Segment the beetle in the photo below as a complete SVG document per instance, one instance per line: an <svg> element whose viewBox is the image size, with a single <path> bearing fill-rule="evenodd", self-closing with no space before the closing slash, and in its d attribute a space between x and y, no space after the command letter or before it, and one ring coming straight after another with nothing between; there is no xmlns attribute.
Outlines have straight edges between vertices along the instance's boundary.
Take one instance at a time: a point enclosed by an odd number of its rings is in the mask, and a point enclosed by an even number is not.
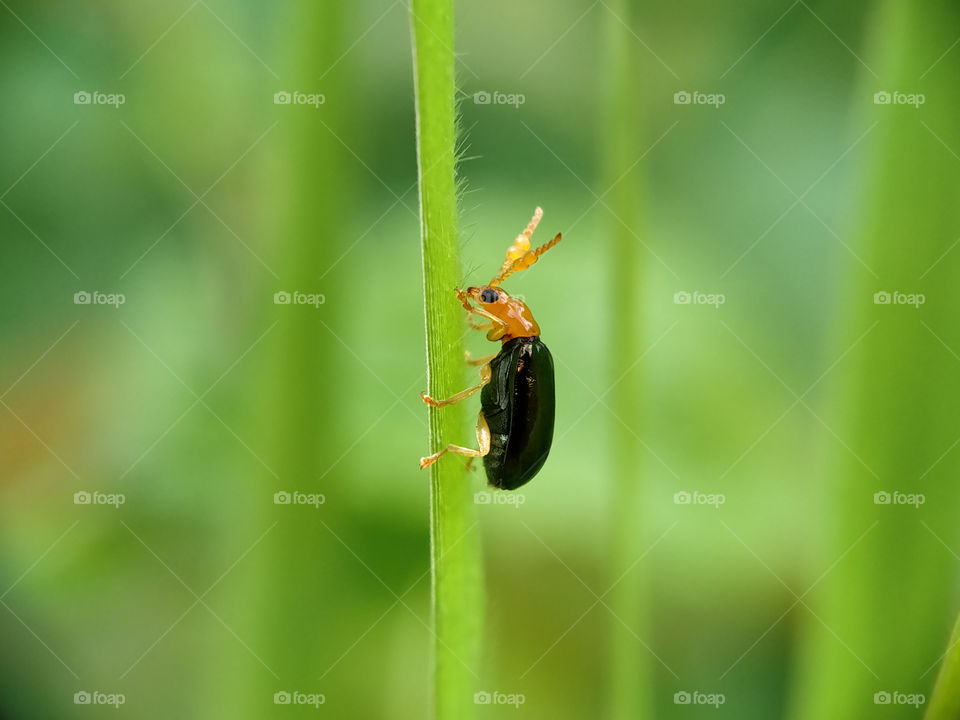
<svg viewBox="0 0 960 720"><path fill-rule="evenodd" d="M538 206L528 225L509 249L500 271L487 285L455 290L456 296L468 314L468 323L472 329L487 331L487 340L502 342L499 353L472 361L467 353L468 364L480 367L480 383L443 400L437 400L421 392L422 401L433 407L441 407L459 402L481 390L481 405L476 430L478 449L451 444L420 461L421 469L430 466L448 452L472 458L482 457L489 484L500 489L513 490L530 481L544 465L552 444L555 416L555 386L552 354L540 338L540 329L525 302L506 293L499 285L511 275L528 268L544 253L561 240L560 232L549 242L531 251L530 239L544 212ZM485 322L474 324L472 315L483 317Z"/></svg>

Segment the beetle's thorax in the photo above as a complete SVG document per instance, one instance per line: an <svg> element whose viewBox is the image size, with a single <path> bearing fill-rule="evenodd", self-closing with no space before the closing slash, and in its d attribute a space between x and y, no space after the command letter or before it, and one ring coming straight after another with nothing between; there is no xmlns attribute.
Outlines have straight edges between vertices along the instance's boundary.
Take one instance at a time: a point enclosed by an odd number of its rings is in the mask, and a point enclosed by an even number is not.
<svg viewBox="0 0 960 720"><path fill-rule="evenodd" d="M505 324L505 332L499 339L505 342L518 337L536 337L540 335L540 329L531 312L524 302L515 298L509 298L502 304L503 310L498 316Z"/></svg>

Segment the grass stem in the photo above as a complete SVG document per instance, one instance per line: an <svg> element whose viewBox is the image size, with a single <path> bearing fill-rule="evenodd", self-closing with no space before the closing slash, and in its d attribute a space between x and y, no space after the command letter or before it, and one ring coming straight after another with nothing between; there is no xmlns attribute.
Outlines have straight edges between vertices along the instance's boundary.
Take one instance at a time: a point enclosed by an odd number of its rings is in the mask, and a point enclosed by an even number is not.
<svg viewBox="0 0 960 720"><path fill-rule="evenodd" d="M464 374L462 338L463 318L453 293L460 274L456 189L456 119L453 3L449 0L411 0L411 16L413 40L421 231L425 307L428 393L435 397L444 398L462 389ZM435 715L440 718L465 718L473 715L473 694L478 671L482 620L482 576L469 477L460 458L449 456L430 466L432 601L436 641L434 685ZM451 443L464 444L466 428L465 406L456 405L428 410L431 452Z"/></svg>

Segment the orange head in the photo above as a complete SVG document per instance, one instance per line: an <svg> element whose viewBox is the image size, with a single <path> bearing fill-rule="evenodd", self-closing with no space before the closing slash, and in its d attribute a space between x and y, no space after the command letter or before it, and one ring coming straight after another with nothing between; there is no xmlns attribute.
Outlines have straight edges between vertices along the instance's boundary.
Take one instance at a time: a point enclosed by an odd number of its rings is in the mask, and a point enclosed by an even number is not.
<svg viewBox="0 0 960 720"><path fill-rule="evenodd" d="M538 260L540 256L560 241L561 234L557 234L553 240L533 250L530 249L530 239L543 214L542 209L538 207L526 229L519 235L507 252L506 258L498 274L485 286L457 290L457 295L466 310L490 318L494 326L487 334L488 339L505 341L518 337L534 337L540 335L540 329L524 301L512 297L500 287L501 282L514 273L527 269Z"/></svg>

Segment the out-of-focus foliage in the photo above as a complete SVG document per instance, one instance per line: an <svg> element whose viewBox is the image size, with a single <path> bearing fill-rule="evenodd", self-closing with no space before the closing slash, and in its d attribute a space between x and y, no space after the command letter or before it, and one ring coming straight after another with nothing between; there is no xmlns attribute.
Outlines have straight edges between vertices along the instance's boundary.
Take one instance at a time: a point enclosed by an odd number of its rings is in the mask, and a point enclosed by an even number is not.
<svg viewBox="0 0 960 720"><path fill-rule="evenodd" d="M613 633L622 632L648 655L650 698L656 718L686 717L683 699L723 694L717 718L916 717L895 693L928 695L958 607L956 495L959 337L956 329L958 89L960 17L947 3L926 9L906 3L635 3L620 28L640 66L633 79L637 134L618 166L644 192L631 271L637 299L614 311L640 335L639 351L623 358L609 290L612 211L600 77L613 4L494 2L459 7L464 283L486 282L537 204L546 210L539 234L564 233L563 243L506 288L525 296L557 361L558 421L552 458L515 503L478 506L487 598L484 662L473 670L489 693L522 694L523 706L490 705L489 716L582 718L606 708ZM429 704L430 631L427 479L415 462L427 450L423 334L408 9L403 4L318 2L307 9L220 0L159 4L21 2L0 3L0 143L0 718L75 717L75 692L124 694L120 715L135 717L424 717ZM634 511L648 546L617 572L608 527L624 478L643 485ZM622 573L647 577L645 608L612 618L606 594ZM324 706L274 707L274 693L323 694ZM637 466L614 461L617 426L636 443ZM74 504L77 492L124 494L123 505ZM78 92L124 95L120 106L74 103ZM80 292L124 295L123 305L75 304ZM603 395L627 367L635 398ZM284 292L324 296L316 305L274 302ZM319 504L274 504L277 492L299 493ZM635 400L626 429L610 413ZM921 493L920 507L896 502ZM475 355L491 351L471 335Z"/></svg>

